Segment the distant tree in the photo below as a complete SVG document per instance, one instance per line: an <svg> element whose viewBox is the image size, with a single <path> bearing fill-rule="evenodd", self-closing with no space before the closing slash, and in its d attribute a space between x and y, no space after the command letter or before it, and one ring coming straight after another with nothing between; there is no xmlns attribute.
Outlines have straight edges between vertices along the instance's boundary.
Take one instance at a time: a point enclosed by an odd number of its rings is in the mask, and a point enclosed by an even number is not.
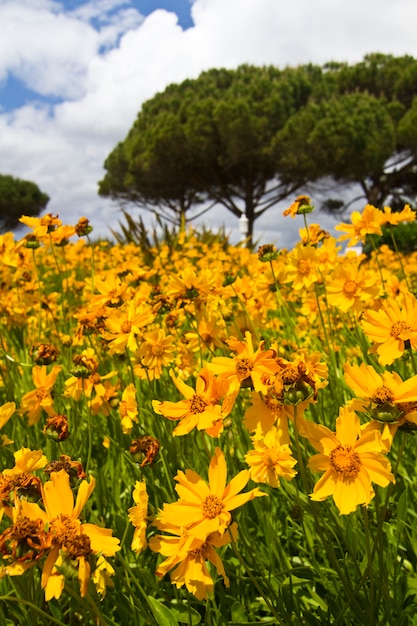
<svg viewBox="0 0 417 626"><path fill-rule="evenodd" d="M283 128L278 131L273 144L277 160L277 169L285 176L319 182L326 177L342 185L356 183L361 189L360 197L377 207L387 203L394 209L402 209L405 203L415 204L417 197L417 60L408 56L396 58L390 55L372 54L365 57L364 61L355 65L331 63L324 66L322 78L306 106L294 113ZM343 205L335 199L330 199L326 202L328 210ZM285 143L286 151L280 150Z"/></svg>
<svg viewBox="0 0 417 626"><path fill-rule="evenodd" d="M195 218L195 209L203 203L221 204L239 218L244 213L248 219L249 237L252 236L254 222L268 209L282 199L292 196L306 182L301 178L280 177L270 148L272 139L298 109L306 105L313 89L316 74L320 74L320 69L313 66L282 70L272 67L257 67L245 65L235 70L216 69L205 72L196 79L173 85L144 104L125 140L117 145L105 162L106 175L99 185L99 195L110 197L123 205L130 203L150 209L177 223Z"/></svg>
<svg viewBox="0 0 417 626"><path fill-rule="evenodd" d="M46 206L50 198L39 189L35 183L10 176L10 175L0 175L0 231L5 232L16 229L20 226L19 219L22 215L37 216Z"/></svg>
<svg viewBox="0 0 417 626"><path fill-rule="evenodd" d="M414 205L417 195L417 62L413 57L370 54L359 64L329 63L321 67L310 65L283 69L243 65L235 70L215 69L202 73L198 78L171 85L144 104L125 140L119 143L105 161L106 176L99 184L99 195L110 197L125 206L132 203L152 211L176 224L186 222L214 204L221 204L236 216L247 215L250 239L255 221L277 203L307 189L313 182L318 191L325 190L329 183L341 187L341 198L328 198L324 204L330 210L346 207L343 190L347 185L360 185L360 198L378 206L388 203L395 209L407 202Z"/></svg>

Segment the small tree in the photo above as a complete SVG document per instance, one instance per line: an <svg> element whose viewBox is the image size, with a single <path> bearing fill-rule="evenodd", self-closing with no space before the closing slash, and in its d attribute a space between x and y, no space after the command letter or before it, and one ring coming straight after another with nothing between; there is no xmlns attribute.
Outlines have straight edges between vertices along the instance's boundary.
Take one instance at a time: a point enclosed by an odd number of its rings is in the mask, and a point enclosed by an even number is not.
<svg viewBox="0 0 417 626"><path fill-rule="evenodd" d="M16 229L21 226L19 219L22 215L37 216L46 206L49 200L49 196L42 192L35 183L17 178L15 178L10 175L0 175L0 231L3 232Z"/></svg>

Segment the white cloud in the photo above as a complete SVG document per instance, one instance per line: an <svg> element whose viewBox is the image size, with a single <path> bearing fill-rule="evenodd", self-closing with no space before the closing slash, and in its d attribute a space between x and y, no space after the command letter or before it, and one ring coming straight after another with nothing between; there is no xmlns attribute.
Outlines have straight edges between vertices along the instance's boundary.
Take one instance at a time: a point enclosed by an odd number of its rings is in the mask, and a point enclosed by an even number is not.
<svg viewBox="0 0 417 626"><path fill-rule="evenodd" d="M10 72L23 81L27 87L42 95L52 95L65 99L60 104L48 106L33 103L14 111L0 114L0 171L33 180L52 197L47 209L71 224L84 214L94 221L96 232L105 236L109 224L115 226L121 214L110 203L96 196L97 183L103 176L102 163L115 144L124 138L143 102L171 83L194 77L209 67L235 67L242 63L286 65L333 60L358 62L365 53L376 51L417 56L417 40L414 33L417 16L417 6L414 0L360 0L332 0L291 0L194 0L192 11L195 27L182 31L175 15L160 9L144 19L126 0L93 0L72 11L65 11L61 3L44 0L0 0L0 80L4 80ZM300 226L295 220L282 220L282 209L273 208L256 225L259 232L268 231L268 239L276 229L279 245L286 246L293 242ZM203 219L217 228L224 221L227 229L237 226L235 217L224 211L217 210ZM333 225L333 220L320 215L320 221Z"/></svg>

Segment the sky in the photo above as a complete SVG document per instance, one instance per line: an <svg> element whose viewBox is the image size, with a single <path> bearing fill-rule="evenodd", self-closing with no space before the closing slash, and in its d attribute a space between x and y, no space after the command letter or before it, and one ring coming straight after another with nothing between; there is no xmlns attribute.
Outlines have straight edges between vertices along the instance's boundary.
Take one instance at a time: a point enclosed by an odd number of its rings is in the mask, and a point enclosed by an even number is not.
<svg viewBox="0 0 417 626"><path fill-rule="evenodd" d="M91 220L95 236L110 237L109 227L116 229L122 217L116 204L97 195L97 184L104 176L103 162L116 144L125 138L143 103L170 84L197 77L202 71L215 67L235 68L241 64L292 66L311 62L321 64L331 60L355 63L371 52L417 56L417 0L211 0L0 0L0 172L35 182L51 198L46 211L58 214L64 223L74 224L82 215ZM291 247L297 239L301 222L281 217L285 204L268 210L255 226L255 237L262 243L271 242L281 247ZM216 230L223 226L234 241L238 236L237 219L224 209L216 208L204 216L204 224ZM312 220L331 230L335 219L319 212ZM153 220L144 212L146 224Z"/></svg>

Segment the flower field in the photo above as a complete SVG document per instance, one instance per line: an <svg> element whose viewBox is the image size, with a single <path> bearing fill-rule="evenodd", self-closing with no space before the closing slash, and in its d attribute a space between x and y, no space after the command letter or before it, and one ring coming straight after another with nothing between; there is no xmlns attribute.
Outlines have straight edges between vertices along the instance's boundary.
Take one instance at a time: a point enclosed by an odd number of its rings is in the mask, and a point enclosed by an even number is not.
<svg viewBox="0 0 417 626"><path fill-rule="evenodd" d="M91 224L83 217L75 226L63 225L58 216L22 217L31 232L17 241L11 232L0 236L0 373L0 524L0 623L5 625L70 624L153 626L252 624L417 625L417 456L415 432L417 422L417 252L405 256L395 251L395 227L416 217L408 205L398 214L368 205L336 228L341 234L337 241L311 220L310 198L301 195L285 213L288 219L300 220L300 240L292 250L278 250L267 244L253 252L207 232L183 231L154 244L94 242ZM393 249L383 246L366 256L348 249L381 232L382 225L391 229Z"/></svg>

